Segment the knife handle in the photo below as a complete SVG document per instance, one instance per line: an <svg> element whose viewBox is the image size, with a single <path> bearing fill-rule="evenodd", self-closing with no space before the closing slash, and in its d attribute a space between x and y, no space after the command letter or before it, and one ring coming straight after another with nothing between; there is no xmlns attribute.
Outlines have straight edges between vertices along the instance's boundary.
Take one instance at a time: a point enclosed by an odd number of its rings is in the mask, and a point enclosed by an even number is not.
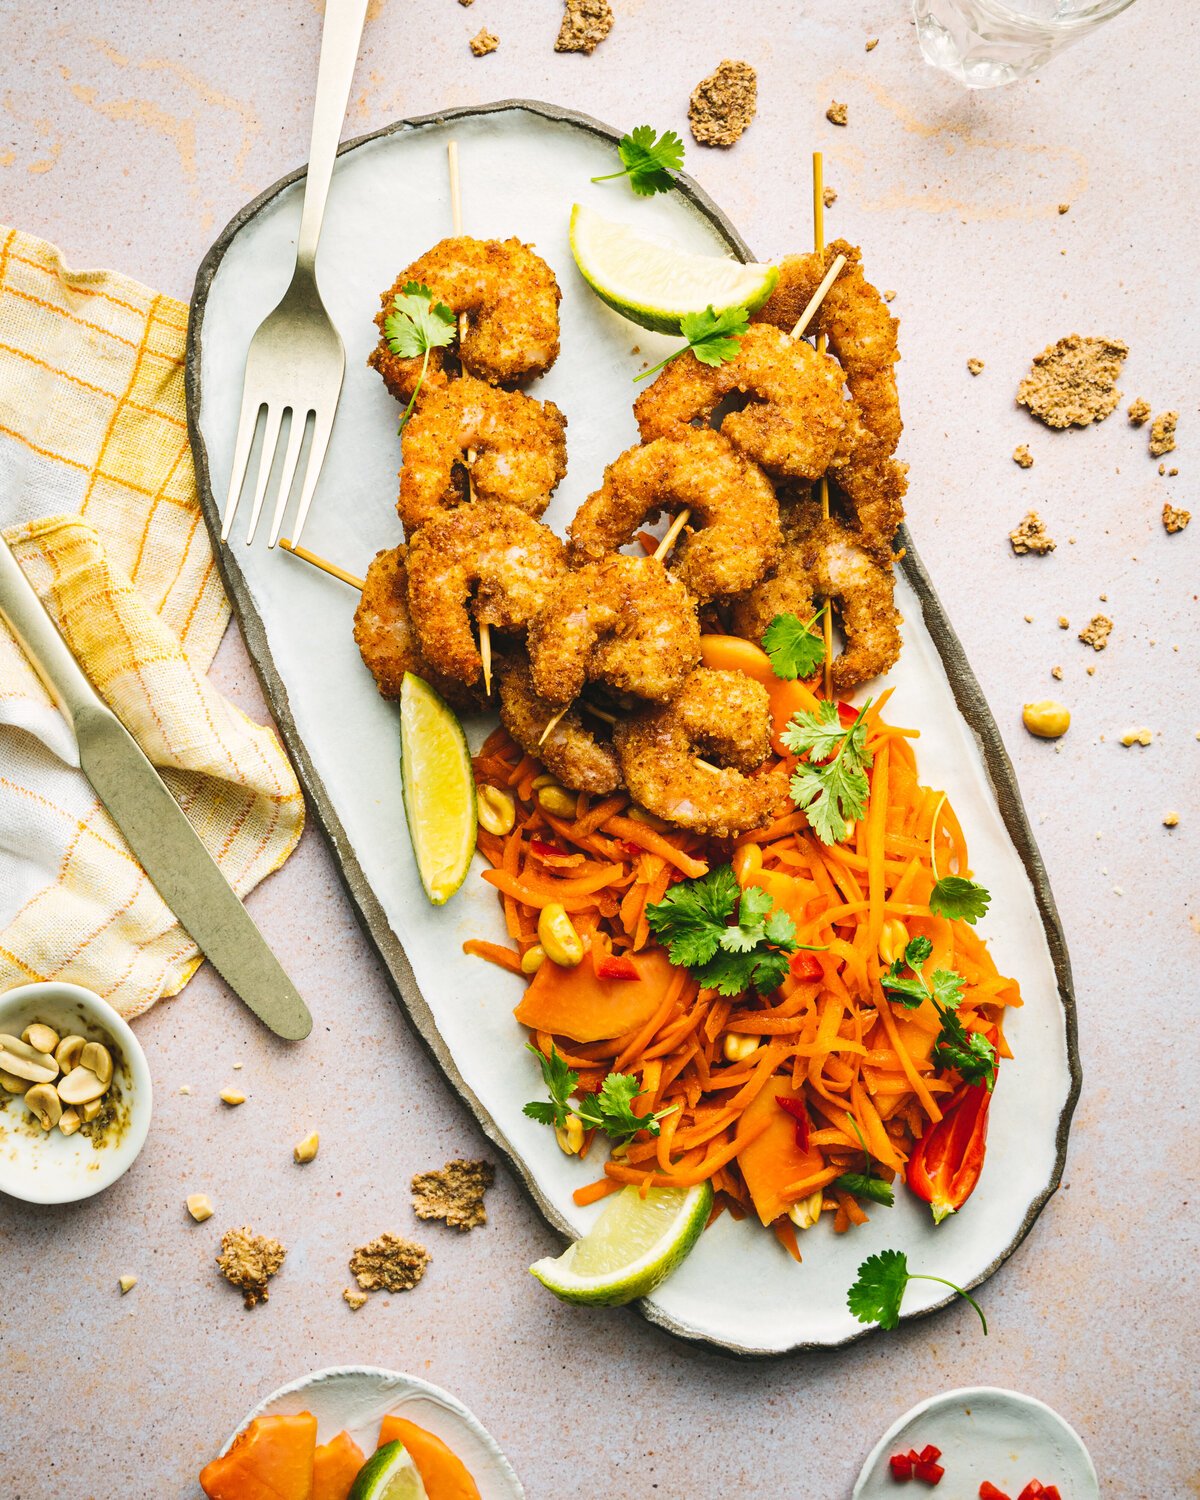
<svg viewBox="0 0 1200 1500"><path fill-rule="evenodd" d="M77 713L102 701L79 666L4 538L0 534L0 614L74 731Z"/></svg>

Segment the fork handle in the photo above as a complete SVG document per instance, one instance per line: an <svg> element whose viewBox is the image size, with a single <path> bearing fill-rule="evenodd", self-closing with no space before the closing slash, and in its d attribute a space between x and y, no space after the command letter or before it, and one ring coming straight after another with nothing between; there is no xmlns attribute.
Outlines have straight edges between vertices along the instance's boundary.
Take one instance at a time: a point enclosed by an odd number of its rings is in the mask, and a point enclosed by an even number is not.
<svg viewBox="0 0 1200 1500"><path fill-rule="evenodd" d="M326 0L302 218L297 245L297 267L313 272L331 178L363 30L368 0Z"/></svg>

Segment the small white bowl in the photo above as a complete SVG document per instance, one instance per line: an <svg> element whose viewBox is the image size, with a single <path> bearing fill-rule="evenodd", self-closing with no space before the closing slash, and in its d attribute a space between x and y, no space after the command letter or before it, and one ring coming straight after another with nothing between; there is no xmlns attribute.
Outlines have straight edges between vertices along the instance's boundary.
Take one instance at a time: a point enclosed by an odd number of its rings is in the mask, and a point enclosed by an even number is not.
<svg viewBox="0 0 1200 1500"><path fill-rule="evenodd" d="M148 1131L152 1107L152 1085L146 1057L128 1024L101 998L85 988L65 983L48 982L25 985L0 995L0 1032L17 1036L33 1021L43 1021L64 1036L74 1034L103 1043L113 1053L114 1071L110 1091L117 1103L118 1119L109 1128L98 1148L82 1131L65 1137L56 1129L45 1133L20 1096L0 1091L0 1191L30 1203L55 1204L81 1200L102 1191L122 1176L140 1152Z"/></svg>

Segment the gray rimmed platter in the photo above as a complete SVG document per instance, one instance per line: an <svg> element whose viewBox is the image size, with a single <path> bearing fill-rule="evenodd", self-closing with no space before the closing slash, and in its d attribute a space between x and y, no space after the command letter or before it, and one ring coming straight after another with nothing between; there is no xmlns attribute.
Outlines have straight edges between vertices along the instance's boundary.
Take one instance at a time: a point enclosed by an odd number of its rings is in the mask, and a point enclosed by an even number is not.
<svg viewBox="0 0 1200 1500"><path fill-rule="evenodd" d="M304 174L297 172L275 184L234 218L201 264L192 301L187 358L188 417L202 506L220 569L260 679L350 897L410 1021L452 1086L524 1184L552 1230L573 1238L588 1228L600 1207L577 1208L571 1195L598 1167L563 1157L549 1132L520 1113L541 1086L512 1013L522 982L460 952L466 937L504 941L494 890L472 875L452 902L435 910L423 897L410 851L402 806L396 707L380 700L352 642L353 590L279 550L219 545L218 505L228 481L246 348L256 323L281 295L291 273ZM1069 960L1049 886L999 733L909 536L903 534L896 600L905 618L903 655L886 683L897 688L888 717L921 730L917 748L922 781L948 791L968 837L973 866L994 897L981 928L1001 970L1019 978L1025 1003L1007 1027L1017 1058L1003 1067L992 1112L988 1161L971 1208L935 1229L925 1208L906 1194L852 1236L809 1233L798 1268L760 1228L721 1217L681 1269L637 1310L674 1335L736 1355L761 1356L843 1344L866 1332L845 1307L845 1292L865 1254L890 1246L906 1250L914 1267L972 1288L991 1275L1024 1238L1060 1180L1080 1080ZM331 445L304 544L360 576L377 550L398 543L396 406L367 365L380 293L408 263L451 230L445 145L459 141L467 233L534 242L562 285L562 355L530 394L555 400L568 417L569 470L545 517L559 532L614 456L636 441L632 377L677 344L635 328L596 300L576 271L568 244L568 215L576 200L703 253L752 258L736 230L696 184L684 176L677 191L648 201L589 178L613 169L618 133L584 116L543 104L510 101L395 124L341 148L317 267L323 295L346 344L347 375ZM933 1282L910 1285L903 1316L922 1316L951 1301ZM482 717L466 726L474 747L495 722Z"/></svg>

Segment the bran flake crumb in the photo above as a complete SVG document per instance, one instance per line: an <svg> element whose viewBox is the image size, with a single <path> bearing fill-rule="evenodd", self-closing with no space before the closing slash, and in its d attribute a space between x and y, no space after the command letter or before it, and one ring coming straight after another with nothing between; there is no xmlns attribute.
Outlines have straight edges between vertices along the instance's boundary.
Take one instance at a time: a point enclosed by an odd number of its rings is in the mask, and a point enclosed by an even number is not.
<svg viewBox="0 0 1200 1500"><path fill-rule="evenodd" d="M481 57L495 51L499 45L498 37L483 27L476 36L471 39L469 43L470 49L475 57Z"/></svg>
<svg viewBox="0 0 1200 1500"><path fill-rule="evenodd" d="M589 56L611 31L615 19L608 0L566 0L564 14L555 46L555 52L581 52Z"/></svg>
<svg viewBox="0 0 1200 1500"><path fill-rule="evenodd" d="M1174 534L1186 528L1191 518L1190 512L1186 509L1174 507L1165 502L1162 513L1162 522L1168 534Z"/></svg>
<svg viewBox="0 0 1200 1500"><path fill-rule="evenodd" d="M1107 645L1109 635L1114 627L1111 619L1103 615L1095 615L1084 629L1079 633L1078 638L1081 642L1097 651L1103 650Z"/></svg>
<svg viewBox="0 0 1200 1500"><path fill-rule="evenodd" d="M1065 629L1069 629L1069 619L1064 616L1059 616L1057 622L1060 628Z"/></svg>
<svg viewBox="0 0 1200 1500"><path fill-rule="evenodd" d="M1049 426L1062 429L1071 425L1085 426L1104 419L1115 409L1121 393L1114 388L1129 348L1120 341L1073 334L1047 347L1033 360L1030 373L1020 384L1016 401Z"/></svg>
<svg viewBox="0 0 1200 1500"><path fill-rule="evenodd" d="M458 3L463 6L466 7L473 3L473 0L458 0Z"/></svg>
<svg viewBox="0 0 1200 1500"><path fill-rule="evenodd" d="M883 291L882 295L885 302L889 303L893 301L897 294L895 290L888 289Z"/></svg>
<svg viewBox="0 0 1200 1500"><path fill-rule="evenodd" d="M1094 666L1088 666L1086 670L1089 676L1095 675L1095 670L1096 670Z"/></svg>
<svg viewBox="0 0 1200 1500"><path fill-rule="evenodd" d="M1179 472L1178 468L1174 467L1168 470L1168 477L1173 477L1177 476Z"/></svg>
<svg viewBox="0 0 1200 1500"><path fill-rule="evenodd" d="M1159 457L1175 448L1175 430L1179 415L1177 411L1168 411L1153 420L1149 445L1149 450L1152 457Z"/></svg>
<svg viewBox="0 0 1200 1500"><path fill-rule="evenodd" d="M976 358L972 358L967 361L967 368L973 376L977 376L985 367L984 361Z"/></svg>
<svg viewBox="0 0 1200 1500"><path fill-rule="evenodd" d="M822 192L822 199L824 207L831 207L837 199L837 192L831 187L825 186Z"/></svg>
<svg viewBox="0 0 1200 1500"><path fill-rule="evenodd" d="M1124 747L1131 747L1136 744L1148 747L1152 742L1152 734L1150 729L1142 727L1128 731L1122 738L1121 742Z"/></svg>
<svg viewBox="0 0 1200 1500"><path fill-rule="evenodd" d="M879 37L877 37L867 39L865 46L865 50L869 52L872 50L879 44Z"/></svg>
<svg viewBox="0 0 1200 1500"><path fill-rule="evenodd" d="M221 1241L221 1254L215 1259L222 1275L243 1293L245 1307L250 1310L260 1301L269 1301L267 1282L282 1267L287 1251L277 1239L257 1234L249 1225L225 1231Z"/></svg>
<svg viewBox="0 0 1200 1500"><path fill-rule="evenodd" d="M1059 215L1065 215L1069 210L1070 204L1065 202L1058 204L1058 211Z"/></svg>
<svg viewBox="0 0 1200 1500"><path fill-rule="evenodd" d="M1056 544L1048 532L1044 522L1036 512L1029 511L1018 526L1008 534L1014 553L1022 555L1032 552L1042 555L1055 550ZM1032 616L1026 616L1026 620L1031 620Z"/></svg>
<svg viewBox="0 0 1200 1500"><path fill-rule="evenodd" d="M1139 397L1134 400L1127 409L1128 419L1131 425L1138 427L1142 425L1150 418L1152 410L1149 403L1144 399Z"/></svg>
<svg viewBox="0 0 1200 1500"><path fill-rule="evenodd" d="M1163 819L1163 825L1167 827L1176 827L1180 821L1178 813L1172 811L1167 813Z"/></svg>
<svg viewBox="0 0 1200 1500"><path fill-rule="evenodd" d="M755 70L743 61L724 59L713 73L702 79L691 94L688 115L691 132L698 143L705 146L730 147L736 142L754 118L757 101L757 76Z"/></svg>
<svg viewBox="0 0 1200 1500"><path fill-rule="evenodd" d="M348 1265L360 1288L366 1292L381 1290L400 1292L411 1290L422 1278L431 1260L429 1253L417 1243L400 1236L386 1233L354 1250Z"/></svg>
<svg viewBox="0 0 1200 1500"><path fill-rule="evenodd" d="M345 1287L342 1293L343 1298L354 1312L358 1310L368 1301L367 1294L360 1290L356 1290L350 1287ZM460 0L460 3L470 4L472 0Z"/></svg>
<svg viewBox="0 0 1200 1500"><path fill-rule="evenodd" d="M833 124L839 126L848 126L848 108L847 104L833 100L826 112L826 118Z"/></svg>
<svg viewBox="0 0 1200 1500"><path fill-rule="evenodd" d="M1051 669L1051 676L1057 680L1062 680L1063 676L1063 670L1060 666L1056 666Z"/></svg>
<svg viewBox="0 0 1200 1500"><path fill-rule="evenodd" d="M1158 467L1158 472L1160 476L1165 475L1166 471L1166 467L1165 463L1160 463Z"/></svg>
<svg viewBox="0 0 1200 1500"><path fill-rule="evenodd" d="M494 1167L486 1161L457 1159L446 1163L443 1169L414 1175L411 1182L414 1210L421 1219L443 1219L448 1226L464 1232L487 1222L483 1196L494 1181Z"/></svg>
<svg viewBox="0 0 1200 1500"><path fill-rule="evenodd" d="M1013 455L1013 460L1021 467L1027 469L1033 466L1034 460L1032 455L1027 445L1022 444L1015 449Z"/></svg>

